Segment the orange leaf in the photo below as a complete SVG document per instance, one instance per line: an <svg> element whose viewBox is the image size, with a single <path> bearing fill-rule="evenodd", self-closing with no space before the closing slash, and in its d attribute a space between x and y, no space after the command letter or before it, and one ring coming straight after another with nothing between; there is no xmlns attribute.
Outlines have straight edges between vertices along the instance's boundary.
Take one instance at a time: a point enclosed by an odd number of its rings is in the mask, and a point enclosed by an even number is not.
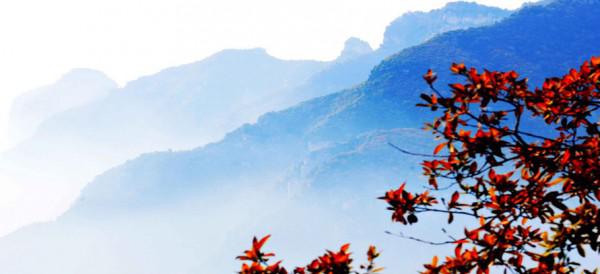
<svg viewBox="0 0 600 274"><path fill-rule="evenodd" d="M600 56L598 57L593 57L591 58L591 62L592 66L596 67L600 66Z"/></svg>
<svg viewBox="0 0 600 274"><path fill-rule="evenodd" d="M438 144L435 148L433 154L436 155L442 150L447 143L445 142Z"/></svg>
<svg viewBox="0 0 600 274"><path fill-rule="evenodd" d="M256 241L256 237L254 240L253 247L255 250L260 250L262 247L270 237L272 235L268 235L264 237L259 241Z"/></svg>
<svg viewBox="0 0 600 274"><path fill-rule="evenodd" d="M462 73L466 71L466 68L464 64L462 63L459 64L453 63L450 69L453 73L457 74Z"/></svg>
<svg viewBox="0 0 600 274"><path fill-rule="evenodd" d="M430 68L425 75L423 77L428 84L431 85L437 80L437 76Z"/></svg>

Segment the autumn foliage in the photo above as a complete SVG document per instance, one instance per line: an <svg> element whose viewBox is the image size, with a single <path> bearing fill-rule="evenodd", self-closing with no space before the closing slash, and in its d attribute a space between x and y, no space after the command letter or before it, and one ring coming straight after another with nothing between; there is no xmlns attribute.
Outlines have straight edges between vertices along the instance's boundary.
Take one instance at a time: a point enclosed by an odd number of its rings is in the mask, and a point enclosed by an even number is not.
<svg viewBox="0 0 600 274"><path fill-rule="evenodd" d="M424 268L423 273L494 273L498 272L523 273L597 273L597 270L583 269L575 259L575 254L585 257L587 252L600 252L600 135L599 127L600 91L600 57L595 57L562 77L548 78L540 88L530 89L527 78L522 78L515 72L479 71L461 64L453 64L450 71L463 79L460 83L451 84L446 92L435 88L437 77L431 69L423 76L432 92L420 95L424 102L419 105L441 114L426 126L440 141L429 158L422 162L423 172L428 178L429 190L421 193L408 192L403 183L398 189L388 191L381 199L388 203L394 221L403 224L417 224L419 213L433 212L447 215L448 223L453 223L459 214L465 232L444 243L453 246L454 254L442 259L435 257ZM297 268L293 273L353 273L348 245L344 245L338 252L329 251L305 267ZM249 262L244 264L240 273L287 273L278 263L268 264L269 253L263 254L260 249L268 237L254 241L253 248L238 258ZM371 247L368 265L360 267L368 273L379 271L372 262L379 254Z"/></svg>
<svg viewBox="0 0 600 274"><path fill-rule="evenodd" d="M353 270L351 254L349 251L349 244L344 244L338 252L328 251L323 255L314 260L304 267L296 267L292 273L299 274L309 273L314 274L361 273ZM237 259L247 261L247 263L243 263L241 271L238 273L245 274L286 274L289 272L286 269L280 266L281 261L274 263L269 262L270 257L275 255L272 253L263 253L261 249L265 243L270 238L270 234L261 239L254 238L251 250L246 250L242 256L238 256ZM383 268L375 268L374 259L380 256L375 247L370 246L367 253L368 265L361 265L360 268L366 274L379 272Z"/></svg>

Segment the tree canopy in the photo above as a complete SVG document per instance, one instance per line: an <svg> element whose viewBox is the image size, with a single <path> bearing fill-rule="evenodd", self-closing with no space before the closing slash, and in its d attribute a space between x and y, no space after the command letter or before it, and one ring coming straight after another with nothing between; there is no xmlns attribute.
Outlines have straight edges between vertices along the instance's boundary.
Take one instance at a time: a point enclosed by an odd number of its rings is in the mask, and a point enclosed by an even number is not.
<svg viewBox="0 0 600 274"><path fill-rule="evenodd" d="M454 247L454 254L441 259L436 256L424 266L423 273L487 273L499 271L515 273L597 273L599 270L585 269L576 261L575 254L585 257L587 252L600 252L600 133L598 120L600 105L600 57L593 57L576 69L571 69L565 76L547 78L540 88L531 89L527 80L514 71L502 72L469 68L463 64L452 64L450 71L463 80L449 85L449 90L439 90L434 86L438 76L430 70L423 76L432 93L420 95L424 102L417 104L441 114L426 126L440 142L422 164L423 172L429 178L426 191L417 193L407 191L404 184L380 197L392 212L391 220L405 225L418 223L420 213L431 212L447 215L449 225L455 221L455 216L462 215L461 225L465 226L463 235L455 235L447 242L435 243L413 238L431 244L448 244ZM292 273L375 273L381 271L374 261L379 255L375 247L370 247L367 253L368 262L353 269L351 254L347 243L337 251L328 251L307 265L294 269ZM280 262L270 263L274 253L264 253L261 249L270 236L259 239L255 238L251 249L237 258L244 261L240 274L275 274L288 273Z"/></svg>

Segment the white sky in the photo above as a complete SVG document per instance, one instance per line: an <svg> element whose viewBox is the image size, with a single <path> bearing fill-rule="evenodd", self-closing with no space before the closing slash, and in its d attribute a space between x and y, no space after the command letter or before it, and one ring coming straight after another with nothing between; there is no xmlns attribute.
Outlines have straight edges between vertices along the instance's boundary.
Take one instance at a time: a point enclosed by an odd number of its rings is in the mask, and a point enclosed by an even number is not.
<svg viewBox="0 0 600 274"><path fill-rule="evenodd" d="M288 59L317 59L326 60L335 58L348 37L355 36L367 41L375 48L381 43L386 25L406 11L415 10L427 10L443 6L448 1L438 0L362 0L305 0L299 1L279 0L95 0L0 0L0 136L4 136L8 109L11 102L16 94L53 82L61 75L72 68L85 67L101 70L121 85L142 75L149 74L170 66L196 61L224 48L264 47L273 56ZM520 6L525 0L479 0L484 4L513 8ZM5 144L0 137L0 149Z"/></svg>

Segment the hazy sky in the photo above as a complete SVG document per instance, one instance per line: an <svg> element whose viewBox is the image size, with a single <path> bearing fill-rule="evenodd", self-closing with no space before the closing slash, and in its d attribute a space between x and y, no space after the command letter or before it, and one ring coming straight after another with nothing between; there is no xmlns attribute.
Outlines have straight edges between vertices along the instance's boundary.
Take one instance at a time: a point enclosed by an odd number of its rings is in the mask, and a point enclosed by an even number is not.
<svg viewBox="0 0 600 274"><path fill-rule="evenodd" d="M16 94L52 82L71 68L84 67L101 70L121 84L145 74L153 73L165 67L192 62L225 48L263 47L274 56L287 59L317 59L326 60L335 58L348 37L355 36L367 41L375 48L381 43L386 25L404 12L414 10L427 10L440 7L450 1L434 0L407 1L403 0L305 0L299 1L277 0L199 0L20 0L0 2L0 137L5 129L7 114L10 103ZM513 8L520 6L525 0L479 0L484 4ZM0 138L0 149L3 143Z"/></svg>

